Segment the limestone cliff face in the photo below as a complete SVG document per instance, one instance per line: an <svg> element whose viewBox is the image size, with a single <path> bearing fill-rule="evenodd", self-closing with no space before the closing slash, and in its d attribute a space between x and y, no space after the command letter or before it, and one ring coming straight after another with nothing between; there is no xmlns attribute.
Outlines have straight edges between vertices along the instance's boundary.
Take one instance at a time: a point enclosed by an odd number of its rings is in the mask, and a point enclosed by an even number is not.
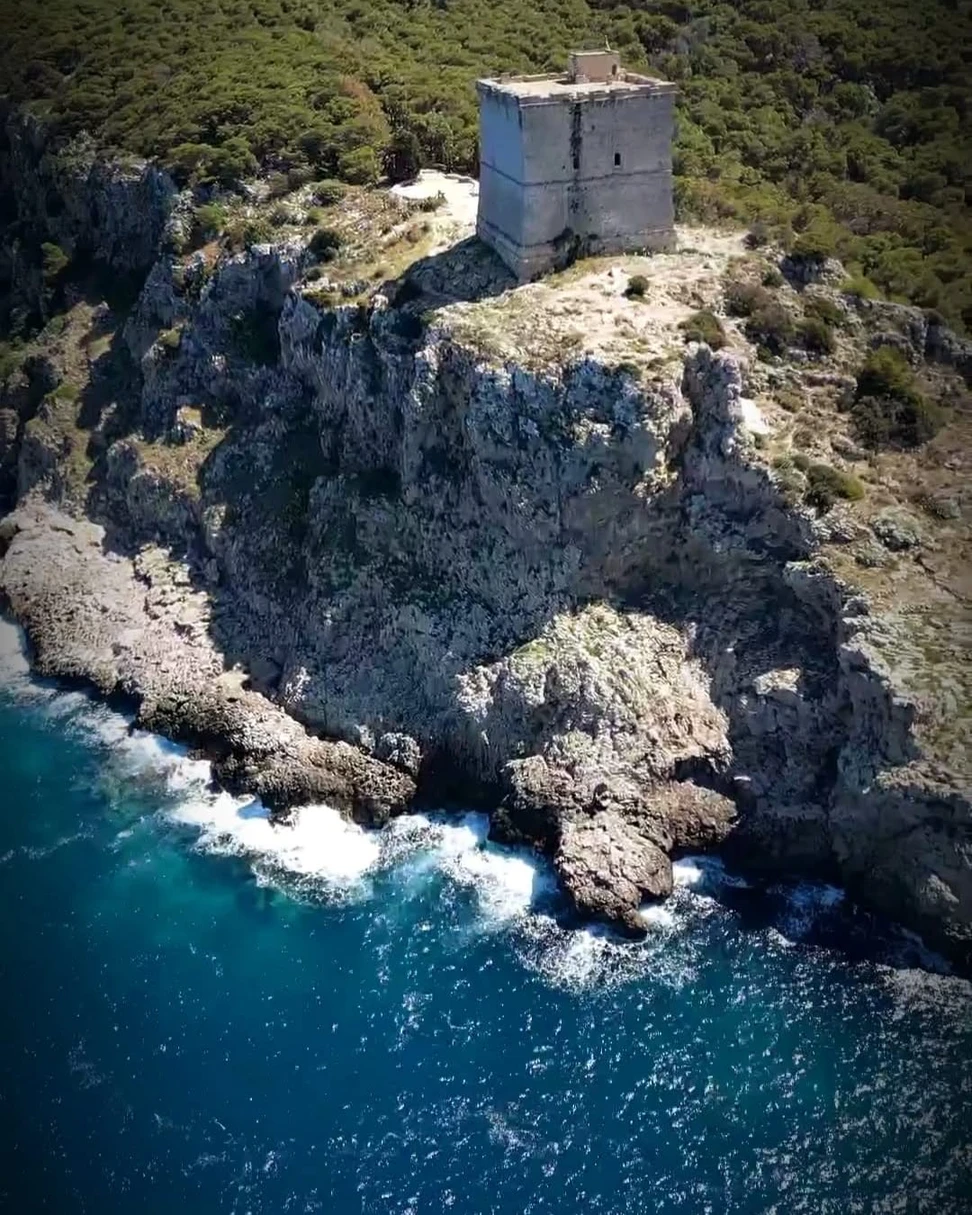
<svg viewBox="0 0 972 1215"><path fill-rule="evenodd" d="M114 587L149 584L165 611L151 615L151 662L139 655L139 595L119 617L124 640L111 647L110 606L51 616L39 498L64 502L53 472L17 437L24 500L6 525L0 588L43 645L48 670L86 671L144 697L146 723L200 740L233 723L220 771L230 783L254 786L282 807L317 793L354 809L369 782L384 790L364 818L403 809L415 780L420 798L479 797L492 809L494 834L546 848L577 908L636 930L638 902L670 889L670 855L686 848L726 847L748 866L822 874L844 881L860 899L918 927L965 965L972 963L972 832L967 788L923 760L913 732L916 705L900 693L874 647L870 607L817 559L819 525L809 509L791 506L746 428L745 369L737 357L698 347L650 376L588 354L541 368L484 353L448 306L423 313L376 295L369 305L320 306L303 287L306 254L300 245L258 249L220 262L157 260L117 342L131 375L127 425L117 409L97 424L86 510L108 528ZM345 750L327 751L284 729L286 762L274 760L272 739L250 756L239 715L267 715L269 703ZM220 693L213 706L201 687L224 662L246 672L248 700ZM169 548L184 573L158 590L161 565L143 554ZM178 638L178 678L165 655L168 635ZM188 589L206 608L178 614ZM81 597L83 579L56 576ZM56 570L71 562L59 538Z"/></svg>
<svg viewBox="0 0 972 1215"><path fill-rule="evenodd" d="M48 129L29 112L5 105L0 110L0 174L6 211L13 213L0 246L0 282L8 311L45 312L44 287L39 246L44 241L58 245L69 258L91 258L116 276L130 274L141 278L152 265L177 203L177 189L168 175L153 166L134 160L123 162L105 160L83 136L67 147L52 147Z"/></svg>

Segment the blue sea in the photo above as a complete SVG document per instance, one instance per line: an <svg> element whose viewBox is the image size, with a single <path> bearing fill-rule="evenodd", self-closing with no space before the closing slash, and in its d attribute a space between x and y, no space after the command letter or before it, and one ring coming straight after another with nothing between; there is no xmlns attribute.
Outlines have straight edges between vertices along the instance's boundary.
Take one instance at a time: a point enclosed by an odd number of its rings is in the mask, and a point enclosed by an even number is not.
<svg viewBox="0 0 972 1215"><path fill-rule="evenodd" d="M261 805L212 791L207 767L153 736L130 733L125 718L81 695L31 681L11 625L0 630L0 909L0 1209L14 1213L324 1212L375 1215L673 1212L932 1212L936 1215L972 1210L972 989L903 932L870 919L833 888L790 884L756 890L709 860L681 861L673 900L647 913L648 939L636 944L568 923L544 863L488 844L481 816L403 818L381 833L363 833L324 807L304 809L291 827L272 827Z"/></svg>

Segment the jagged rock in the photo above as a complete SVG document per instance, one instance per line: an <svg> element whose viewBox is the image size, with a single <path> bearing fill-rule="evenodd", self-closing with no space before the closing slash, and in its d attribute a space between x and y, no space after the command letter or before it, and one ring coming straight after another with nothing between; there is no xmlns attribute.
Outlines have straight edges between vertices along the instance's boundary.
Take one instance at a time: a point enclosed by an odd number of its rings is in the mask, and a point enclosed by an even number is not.
<svg viewBox="0 0 972 1215"><path fill-rule="evenodd" d="M924 538L920 523L914 516L900 508L893 507L882 510L871 522L872 530L885 546L892 551L900 551L920 546Z"/></svg>
<svg viewBox="0 0 972 1215"><path fill-rule="evenodd" d="M739 356L701 348L640 377L591 353L531 360L494 352L477 328L478 273L455 287L436 258L417 271L454 301L422 315L378 297L373 307L318 308L300 286L307 259L299 242L178 268L167 255L157 261L123 331L122 351L133 357L137 437L106 436L85 506L110 525L113 552L101 532L35 506L40 495L58 500L65 452L34 418L20 447L22 507L1 536L0 587L35 643L38 668L133 697L143 723L207 748L228 787L259 792L280 815L294 802L328 800L367 821L377 821L446 786L498 805L492 834L545 848L579 909L637 929L637 903L668 888L668 852L733 847L746 864L831 873L876 908L902 914L959 953L969 924L972 875L961 830L968 790L933 797L914 742L918 702L903 696L879 654L897 647L816 555L822 538L842 539L841 523L790 503L753 440L754 406ZM158 444L189 404L227 428L206 458L204 476L180 477L182 450ZM932 340L926 316L863 307L846 333L900 332L917 358ZM124 231L137 175L102 197L123 211L104 231ZM887 807L906 833L875 838L874 819ZM159 331L178 325L180 342L158 343ZM898 769L909 772L906 792L887 782ZM474 243L453 265L478 258Z"/></svg>
<svg viewBox="0 0 972 1215"><path fill-rule="evenodd" d="M608 921L633 935L644 935L645 927L637 913L642 902L663 898L672 892L672 864L664 852L619 815L611 811L601 811L592 816L575 819L565 825L554 860L556 872L575 909L583 915Z"/></svg>
<svg viewBox="0 0 972 1215"><path fill-rule="evenodd" d="M879 568L893 564L893 559L883 546L873 541L865 541L855 546L852 552L857 564L866 569Z"/></svg>

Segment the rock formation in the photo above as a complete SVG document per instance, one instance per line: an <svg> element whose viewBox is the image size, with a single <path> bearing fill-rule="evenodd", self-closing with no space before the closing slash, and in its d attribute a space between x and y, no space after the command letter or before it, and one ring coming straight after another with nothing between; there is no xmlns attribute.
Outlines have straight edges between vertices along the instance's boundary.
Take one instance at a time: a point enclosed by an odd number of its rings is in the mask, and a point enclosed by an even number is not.
<svg viewBox="0 0 972 1215"><path fill-rule="evenodd" d="M520 306L517 292L484 301L418 297L390 282L364 302L326 303L308 284L308 251L295 240L206 263L202 255L157 257L136 302L63 430L57 390L22 375L0 414L0 468L16 466L16 507L0 525L0 594L29 633L38 669L130 698L142 724L205 749L228 788L254 790L280 814L300 803L329 801L366 822L381 822L415 802L477 801L490 807L494 837L544 849L577 911L639 931L638 906L670 892L672 855L722 847L748 867L829 876L868 904L916 927L965 967L972 965L972 848L968 772L925 754L915 732L922 705L896 684L881 637L888 624L821 554L838 523L794 502L754 441L745 358L700 347L633 367L588 348L544 362L490 348L490 325L526 340L502 309ZM957 368L965 353L938 335L944 361Z"/></svg>

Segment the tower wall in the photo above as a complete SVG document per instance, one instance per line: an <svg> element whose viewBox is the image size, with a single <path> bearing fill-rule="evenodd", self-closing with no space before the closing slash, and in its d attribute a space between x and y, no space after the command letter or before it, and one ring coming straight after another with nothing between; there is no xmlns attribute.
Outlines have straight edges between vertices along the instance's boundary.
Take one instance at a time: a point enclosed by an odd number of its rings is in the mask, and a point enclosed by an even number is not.
<svg viewBox="0 0 972 1215"><path fill-rule="evenodd" d="M674 238L671 160L674 91L671 86L636 88L602 88L587 92L553 88L546 94L542 82L527 82L525 96L486 84L480 86L481 181L478 231L522 280L535 276L563 261L568 252L606 253L669 247Z"/></svg>

